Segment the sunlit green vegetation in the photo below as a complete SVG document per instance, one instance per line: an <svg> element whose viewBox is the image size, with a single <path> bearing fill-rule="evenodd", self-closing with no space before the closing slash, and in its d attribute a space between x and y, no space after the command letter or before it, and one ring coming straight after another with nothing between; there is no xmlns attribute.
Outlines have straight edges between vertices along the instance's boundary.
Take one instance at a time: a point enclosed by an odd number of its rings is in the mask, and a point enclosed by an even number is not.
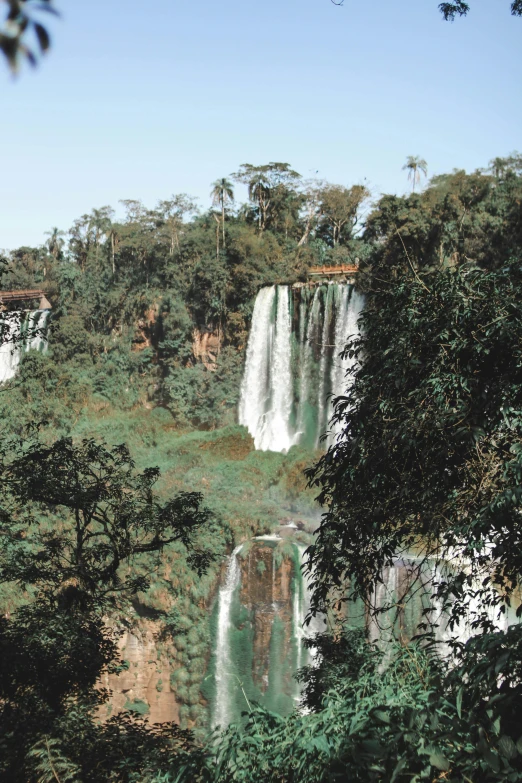
<svg viewBox="0 0 522 783"><path fill-rule="evenodd" d="M520 156L494 160L489 170L468 175L459 171L434 178L424 190L405 197L382 196L361 225L362 191L302 182L287 164L240 168L238 178L249 178L249 202L235 208L225 183L213 183L217 210L197 215L188 196L178 196L150 211L137 202L126 202L127 219L118 222L106 207L76 221L67 244L57 228L44 248L22 248L10 254L4 288L44 287L54 307L49 353L24 355L17 378L0 389L4 476L1 523L2 609L0 640L8 654L0 682L2 780L40 783L53 767L60 780L174 783L272 780L282 783L345 779L370 783L520 781L522 777L520 628L497 632L487 611L478 613L475 640L454 647L452 662L440 659L429 635L415 644L374 650L361 630L343 628L341 605L349 593L367 603L382 568L400 550L411 549L439 559L451 550L473 564L469 573L456 566L439 593L456 623L470 593L517 605L520 582L521 419L520 298L522 168ZM271 530L288 516L306 522L317 490L329 510L312 553L317 584L316 606L329 609L335 632L319 639L319 666L302 673L308 714L277 715L253 705L241 723L205 745L202 732L209 722L202 683L209 662L212 628L209 616L221 566L234 543ZM367 304L362 341L350 347L365 357L348 398L339 402L336 415L347 431L324 457L293 448L287 455L254 451L249 435L234 420L253 299L260 285L305 280L310 265L356 261ZM180 493L202 493L209 519L187 539L121 559L117 579L136 579L134 596L115 595L103 615L85 602L60 565L44 603L40 574L48 564L31 535L67 535L68 518L50 492L31 503L31 524L24 533L20 474L10 468L21 450L36 454L26 427L41 422L38 448L53 447L59 437L127 445L133 462L128 493L146 467L159 466L153 502L167 504ZM98 726L94 714L104 696L92 688L102 669L124 667L102 616L131 626L153 616L174 642L176 662L172 676L183 727L196 727L198 737L173 728L146 730L147 703L129 699L125 713ZM42 717L15 737L13 728L22 711ZM477 589L470 572L493 561L493 565ZM311 474L316 489L307 488L303 470L319 459ZM283 544L274 555L281 561L295 556Z"/></svg>

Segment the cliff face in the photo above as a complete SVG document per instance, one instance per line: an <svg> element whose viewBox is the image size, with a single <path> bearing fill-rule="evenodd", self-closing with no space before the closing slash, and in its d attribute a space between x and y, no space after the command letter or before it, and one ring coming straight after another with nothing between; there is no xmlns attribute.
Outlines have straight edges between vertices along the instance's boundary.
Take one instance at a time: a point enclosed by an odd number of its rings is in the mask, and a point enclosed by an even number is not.
<svg viewBox="0 0 522 783"><path fill-rule="evenodd" d="M298 551L294 546L278 539L256 540L245 544L229 561L215 609L215 643L206 680L215 684L206 691L211 708L211 717L214 725L237 721L254 701L281 715L287 715L294 708L298 694L297 682L293 678L298 660L298 641L294 630L295 598L300 596L300 573L297 561Z"/></svg>
<svg viewBox="0 0 522 783"><path fill-rule="evenodd" d="M252 629L252 675L254 684L265 694L269 688L271 672L287 670L288 675L292 672L284 665L292 646L292 588L293 564L291 560L285 558L278 562L275 548L262 541L255 541L247 555L241 562L241 587L239 599L241 604L249 613L249 619ZM292 683L287 676L285 684L292 691Z"/></svg>
<svg viewBox="0 0 522 783"><path fill-rule="evenodd" d="M226 636L228 652L220 664L216 653L194 659L184 653L183 663L176 647L185 648L186 637L174 638L168 641L160 640L162 625L156 620L141 618L134 629L124 632L119 641L120 655L129 667L119 674L105 675L100 685L111 690L111 697L101 716L106 718L123 710L132 710L148 718L151 723L174 721L188 727L205 724L214 713L216 692L212 685L225 669L228 679L225 697L228 701L227 714L230 720L237 720L250 703L257 702L280 714L287 714L294 708L299 692L294 676L297 667L306 661L298 651L301 640L295 630L302 608L302 580L299 565L299 552L290 541L257 539L244 545L244 551L237 555L239 579L231 600ZM210 604L208 608L210 626L214 615ZM189 636L199 631L194 627L189 630ZM221 584L225 581L226 571L224 567Z"/></svg>
<svg viewBox="0 0 522 783"><path fill-rule="evenodd" d="M193 354L195 359L203 363L208 370L213 371L217 370L217 360L220 350L220 340L219 335L213 332L203 331L197 328L193 329Z"/></svg>
<svg viewBox="0 0 522 783"><path fill-rule="evenodd" d="M107 717L114 715L124 709L132 710L147 717L151 723L169 722L173 721L179 724L179 705L170 684L170 677L173 671L169 650L158 644L158 637L160 630L159 623L145 620L140 622L140 627L124 633L118 642L121 658L128 663L128 669L118 674L107 674L102 678L101 686L110 689L112 694L105 710Z"/></svg>

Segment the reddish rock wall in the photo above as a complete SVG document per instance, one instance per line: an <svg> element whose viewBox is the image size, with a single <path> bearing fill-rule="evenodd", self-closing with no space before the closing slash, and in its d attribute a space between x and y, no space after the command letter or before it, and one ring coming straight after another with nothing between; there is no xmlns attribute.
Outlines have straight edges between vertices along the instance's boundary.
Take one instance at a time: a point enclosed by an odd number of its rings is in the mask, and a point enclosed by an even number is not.
<svg viewBox="0 0 522 783"><path fill-rule="evenodd" d="M102 678L101 685L112 690L112 696L107 706L102 708L102 714L106 709L107 716L117 714L127 705L137 700L144 702L149 705L148 719L151 723L168 722L173 721L179 723L179 706L170 685L170 676L173 669L168 660L166 651L159 649L157 639L160 625L151 621L142 621L139 629L123 634L118 643L121 658L129 662L129 669L118 674L107 674Z"/></svg>

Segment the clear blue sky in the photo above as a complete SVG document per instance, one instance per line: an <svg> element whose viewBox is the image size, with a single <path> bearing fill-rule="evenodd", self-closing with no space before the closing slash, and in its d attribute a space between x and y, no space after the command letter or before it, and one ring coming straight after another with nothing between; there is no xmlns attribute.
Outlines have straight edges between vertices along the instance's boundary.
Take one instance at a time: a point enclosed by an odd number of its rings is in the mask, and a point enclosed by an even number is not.
<svg viewBox="0 0 522 783"><path fill-rule="evenodd" d="M306 177L315 175L346 186L367 179L374 192L404 192L407 185L402 166L409 153L427 159L430 175L458 167L470 170L486 165L491 158L521 148L522 20L509 15L509 0L470 0L471 15L452 24L441 21L436 0L347 0L342 8L325 0L157 0L153 3L119 0L56 0L63 19L53 24L54 48L36 72L25 69L16 81L0 66L1 112L0 249L44 242L44 232L54 225L67 230L76 217L106 203L118 208L118 199L137 198L150 206L174 193L186 192L199 198L203 208L209 207L210 182L236 170L242 162L287 161Z"/></svg>

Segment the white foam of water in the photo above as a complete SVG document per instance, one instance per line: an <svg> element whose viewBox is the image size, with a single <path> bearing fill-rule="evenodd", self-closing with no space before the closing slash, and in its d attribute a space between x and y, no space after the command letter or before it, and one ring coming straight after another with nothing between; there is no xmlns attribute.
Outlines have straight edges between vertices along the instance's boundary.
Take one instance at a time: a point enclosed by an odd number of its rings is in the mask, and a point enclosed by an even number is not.
<svg viewBox="0 0 522 783"><path fill-rule="evenodd" d="M231 606L234 593L240 583L241 572L237 556L242 549L242 545L236 547L230 556L224 585L219 590L219 600L216 647L216 691L212 726L227 726L232 717L232 694L237 684L233 682L234 677L232 669L230 638L230 626Z"/></svg>

